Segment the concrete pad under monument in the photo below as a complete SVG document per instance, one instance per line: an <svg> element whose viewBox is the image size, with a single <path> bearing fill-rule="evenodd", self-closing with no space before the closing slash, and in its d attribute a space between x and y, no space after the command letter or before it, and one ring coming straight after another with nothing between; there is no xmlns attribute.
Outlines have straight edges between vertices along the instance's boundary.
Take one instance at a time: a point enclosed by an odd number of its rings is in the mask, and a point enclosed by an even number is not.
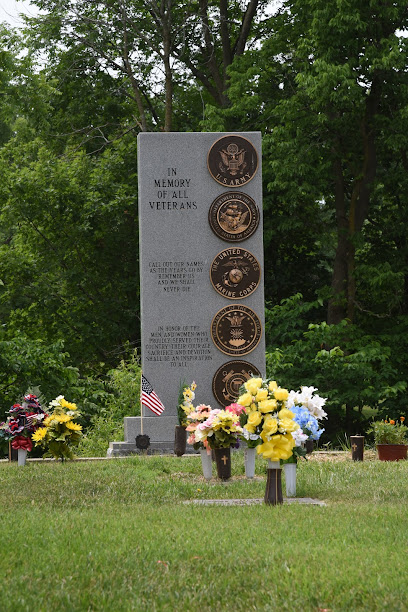
<svg viewBox="0 0 408 612"><path fill-rule="evenodd" d="M143 405L143 417L125 417L125 442L111 442L108 453L114 456L136 451L135 439L142 431L149 436L153 452L172 452L177 421L177 403L180 384L195 381L197 385L195 403L209 404L214 408L229 405L236 397L239 386L252 374L265 373L262 211L261 134L257 132L240 133L140 133L138 140L142 363L143 373L164 405L166 409L159 417Z"/></svg>

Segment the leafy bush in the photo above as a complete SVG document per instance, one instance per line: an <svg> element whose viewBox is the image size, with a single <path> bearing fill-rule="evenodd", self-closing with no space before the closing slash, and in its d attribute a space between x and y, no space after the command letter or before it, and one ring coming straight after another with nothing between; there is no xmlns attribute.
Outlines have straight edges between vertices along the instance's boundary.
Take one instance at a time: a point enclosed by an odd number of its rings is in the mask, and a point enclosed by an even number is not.
<svg viewBox="0 0 408 612"><path fill-rule="evenodd" d="M79 456L92 457L102 457L106 456L107 450L111 441L119 441L123 440L124 434L123 420L119 420L107 415L97 415L91 418L91 425L86 434L82 439L77 450Z"/></svg>
<svg viewBox="0 0 408 612"><path fill-rule="evenodd" d="M107 383L112 392L108 407L109 413L116 418L122 419L126 416L135 416L140 415L140 396L141 370L140 359L136 350L134 350L127 359L121 360L118 366L108 372Z"/></svg>
<svg viewBox="0 0 408 612"><path fill-rule="evenodd" d="M79 454L85 456L105 456L110 442L123 440L124 429L123 424L124 417L140 415L140 392L141 370L140 360L137 351L133 351L128 359L121 360L118 366L108 372L105 384L106 388L106 394L104 403L100 405L96 413L90 418L90 426L78 449Z"/></svg>
<svg viewBox="0 0 408 612"><path fill-rule="evenodd" d="M0 419L4 418L5 412L20 398L26 393L27 389L34 387L41 390L41 396L50 399L62 393L68 395L73 387L79 382L79 371L69 363L69 354L65 351L63 342L59 341L49 344L37 339L33 340L23 335L19 335L11 339L2 339L0 334Z"/></svg>
<svg viewBox="0 0 408 612"><path fill-rule="evenodd" d="M320 303L303 303L301 294L297 294L266 312L266 327L275 342L273 346L269 345L266 356L267 375L276 379L284 387L293 389L303 385L314 385L319 389L319 393L328 398L327 407L329 418L323 440L336 439L341 431L351 434L364 432L369 422L363 409L368 406L376 411L377 415L399 415L407 409L404 391L406 387L399 356L395 354L395 346L399 345L405 355L403 344L406 340L399 334L366 334L361 327L343 321L337 325L329 325L325 322L308 324L306 315L311 309L319 307Z"/></svg>

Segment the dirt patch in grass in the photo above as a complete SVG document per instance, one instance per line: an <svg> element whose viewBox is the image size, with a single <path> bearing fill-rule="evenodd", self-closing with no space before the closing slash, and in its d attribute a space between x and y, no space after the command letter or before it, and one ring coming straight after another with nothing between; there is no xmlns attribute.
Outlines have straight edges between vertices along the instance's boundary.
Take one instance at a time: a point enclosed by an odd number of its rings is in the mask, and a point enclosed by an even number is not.
<svg viewBox="0 0 408 612"><path fill-rule="evenodd" d="M339 462L352 461L351 455L351 451L315 451L310 455L308 455L308 460L312 462ZM377 455L376 451L372 450L364 450L364 461L372 461L377 459Z"/></svg>

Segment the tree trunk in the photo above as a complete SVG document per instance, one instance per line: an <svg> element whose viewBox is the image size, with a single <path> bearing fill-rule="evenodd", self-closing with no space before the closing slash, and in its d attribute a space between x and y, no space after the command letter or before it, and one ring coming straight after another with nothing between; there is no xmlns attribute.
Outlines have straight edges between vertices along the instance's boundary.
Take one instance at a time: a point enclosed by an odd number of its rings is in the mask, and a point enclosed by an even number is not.
<svg viewBox="0 0 408 612"><path fill-rule="evenodd" d="M167 5L161 16L162 21L163 39L163 58L165 73L165 120L164 131L169 133L172 129L173 107L173 82L170 58L171 60L171 0L167 0L166 5Z"/></svg>
<svg viewBox="0 0 408 612"><path fill-rule="evenodd" d="M121 15L123 31L123 48L122 59L124 68L123 72L127 74L138 110L139 116L139 126L142 132L147 131L147 123L144 105L143 103L142 94L135 77L129 58L128 31L127 15L125 7L123 3L121 6Z"/></svg>
<svg viewBox="0 0 408 612"><path fill-rule="evenodd" d="M356 296L355 261L355 240L357 233L361 231L364 222L367 217L370 203L370 198L376 174L376 151L374 119L377 112L379 103L381 82L378 73L373 78L370 94L367 96L365 114L361 124L362 165L360 178L355 179L349 204L347 205L341 161L341 146L339 142L333 166L335 186L335 196L337 235L337 245L333 269L332 282L332 297L329 303L327 320L329 324L336 324L346 318L351 324L354 320Z"/></svg>
<svg viewBox="0 0 408 612"><path fill-rule="evenodd" d="M345 198L343 173L340 158L336 157L333 166L335 181L335 200L336 214L337 236L337 245L334 262L332 278L332 297L329 302L327 322L330 324L336 324L345 318L346 313L347 273L348 233L348 224Z"/></svg>

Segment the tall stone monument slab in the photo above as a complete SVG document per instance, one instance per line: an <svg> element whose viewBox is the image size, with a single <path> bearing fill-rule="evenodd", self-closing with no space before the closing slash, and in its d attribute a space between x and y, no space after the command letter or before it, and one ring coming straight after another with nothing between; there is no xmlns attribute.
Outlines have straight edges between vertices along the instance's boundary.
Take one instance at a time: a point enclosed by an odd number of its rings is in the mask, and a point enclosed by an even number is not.
<svg viewBox="0 0 408 612"><path fill-rule="evenodd" d="M152 450L168 452L173 448L180 383L197 382L196 403L210 404L213 408L226 406L236 399L240 385L251 375L265 374L262 205L261 136L259 132L240 133L141 133L138 139L142 360L143 373L166 409L159 417L143 405L142 417L125 418L125 443L111 443L110 454L124 454L135 449L135 438L142 431L149 436Z"/></svg>

